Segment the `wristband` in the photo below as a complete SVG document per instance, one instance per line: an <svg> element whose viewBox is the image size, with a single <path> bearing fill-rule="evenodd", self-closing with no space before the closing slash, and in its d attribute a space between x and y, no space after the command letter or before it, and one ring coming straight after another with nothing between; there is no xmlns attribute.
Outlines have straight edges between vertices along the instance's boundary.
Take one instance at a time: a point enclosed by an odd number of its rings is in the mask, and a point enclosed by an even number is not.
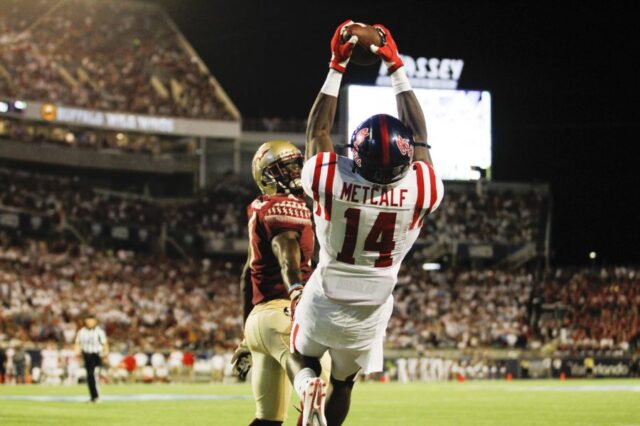
<svg viewBox="0 0 640 426"><path fill-rule="evenodd" d="M320 92L330 96L337 97L339 93L342 77L343 74L336 70L332 68L330 68L329 72L325 81L320 91Z"/></svg>
<svg viewBox="0 0 640 426"><path fill-rule="evenodd" d="M396 95L407 91L411 91L412 89L410 82L407 76L403 65L395 71L390 76L393 89Z"/></svg>
<svg viewBox="0 0 640 426"><path fill-rule="evenodd" d="M429 143L414 142L413 144L414 146L423 147L431 149L431 145L427 144Z"/></svg>
<svg viewBox="0 0 640 426"><path fill-rule="evenodd" d="M292 293L297 290L301 290L304 288L304 284L302 283L295 283L291 285L288 290L288 294L291 295L291 293Z"/></svg>

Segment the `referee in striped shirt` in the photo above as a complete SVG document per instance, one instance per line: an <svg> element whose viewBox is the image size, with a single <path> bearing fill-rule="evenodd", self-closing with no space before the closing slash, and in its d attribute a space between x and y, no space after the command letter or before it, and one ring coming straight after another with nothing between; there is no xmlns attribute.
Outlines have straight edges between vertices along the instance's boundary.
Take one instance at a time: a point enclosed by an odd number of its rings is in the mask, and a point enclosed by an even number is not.
<svg viewBox="0 0 640 426"><path fill-rule="evenodd" d="M101 328L97 326L97 320L92 316L85 318L85 326L78 331L75 341L76 345L76 353L83 358L87 376L87 383L89 388L91 399L90 401L95 403L99 401L99 396L96 383L95 374L96 367L102 366L102 358L107 356L109 352L108 344L105 333Z"/></svg>

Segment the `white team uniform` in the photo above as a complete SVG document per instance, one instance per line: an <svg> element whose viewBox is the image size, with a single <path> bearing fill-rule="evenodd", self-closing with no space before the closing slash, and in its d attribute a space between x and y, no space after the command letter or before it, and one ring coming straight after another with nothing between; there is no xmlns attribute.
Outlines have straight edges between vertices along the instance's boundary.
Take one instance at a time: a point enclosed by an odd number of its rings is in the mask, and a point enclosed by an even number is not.
<svg viewBox="0 0 640 426"><path fill-rule="evenodd" d="M302 298L296 310L295 320L291 335L292 348L307 356L319 356L328 349L333 360L332 373L336 379L341 380L362 368L365 374L382 370L382 349L385 330L393 308L393 291L402 261L419 235L423 218L439 206L443 195L443 184L431 166L424 162L415 162L403 178L385 187L367 181L354 171L352 160L334 153L320 153L306 161L302 171L302 183L306 194L313 198L316 237L320 246L319 263L306 285Z"/></svg>

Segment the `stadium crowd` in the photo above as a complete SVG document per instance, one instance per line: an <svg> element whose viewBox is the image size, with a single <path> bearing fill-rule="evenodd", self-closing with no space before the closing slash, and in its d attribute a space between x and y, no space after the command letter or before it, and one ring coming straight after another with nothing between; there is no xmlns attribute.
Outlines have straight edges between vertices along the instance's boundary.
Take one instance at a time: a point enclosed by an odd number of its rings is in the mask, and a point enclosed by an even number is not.
<svg viewBox="0 0 640 426"><path fill-rule="evenodd" d="M44 216L59 224L64 220L81 222L141 227L157 234L165 223L169 231L173 230L190 233L205 233L212 239L246 236L244 209L254 195L253 191L249 186L235 185L237 179L230 177L213 186L207 193L190 202L167 206L150 200L100 191L69 178L39 174L0 168L0 208L10 208Z"/></svg>
<svg viewBox="0 0 640 426"><path fill-rule="evenodd" d="M13 98L43 101L93 109L178 117L229 120L233 118L233 113L224 101L217 84L163 12L153 5L120 1L104 2L85 0L63 0L59 2L45 2L38 0L10 0L0 13L0 95Z"/></svg>
<svg viewBox="0 0 640 426"><path fill-rule="evenodd" d="M449 185L445 194L446 200L436 214L428 216L423 229L423 234L443 242L458 241L472 243L496 243L510 245L516 245L541 239L540 231L544 228L544 206L545 200L542 193L532 190L521 192L516 192L512 190L487 190L482 188L478 191L453 187Z"/></svg>
<svg viewBox="0 0 640 426"><path fill-rule="evenodd" d="M602 353L616 353L628 351L632 343L640 344L640 270L624 267L555 269L545 273L532 273L525 271L510 272L490 269L480 270L453 270L435 273L424 273L417 267L401 272L399 284L395 292L396 309L388 330L388 342L395 348L414 348L418 350L452 347L460 349L488 347L525 348L545 348L567 355L588 351Z"/></svg>
<svg viewBox="0 0 640 426"><path fill-rule="evenodd" d="M211 239L246 238L246 206L256 194L255 184L241 181L237 176L226 176L198 198L182 204L166 205L150 199L137 198L99 191L70 179L5 169L0 169L0 207L9 207L47 216L58 224L63 218L87 222L140 227L157 233L165 223L170 231L195 234L200 233ZM486 189L479 193L470 186L449 188L442 209L426 220L422 235L428 241L453 241L475 243L499 243L515 245L538 241L542 236L544 213L544 195L536 191L520 192Z"/></svg>
<svg viewBox="0 0 640 426"><path fill-rule="evenodd" d="M107 252L74 243L28 240L20 245L7 239L0 250L0 341L16 338L28 342L43 342L54 340L60 344L71 343L79 322L87 312L94 312L112 340L131 348L150 350L157 348L233 349L242 334L238 279L240 268L238 263L218 261L173 260L160 257L148 257L125 251ZM555 270L540 276L522 271L514 272L487 270L424 272L415 265L403 267L395 294L396 303L393 317L389 325L387 342L390 348L403 349L503 347L508 348L538 348L550 342L580 349L585 343L601 349L626 348L640 338L640 272L630 268Z"/></svg>
<svg viewBox="0 0 640 426"><path fill-rule="evenodd" d="M411 269L403 268L395 295L395 314L392 318L388 332L388 343L398 349L415 348L420 351L430 347L452 347L462 349L469 347L526 347L528 338L534 333L528 322L529 314L527 307L535 280L532 274L488 270L448 271L437 273L424 273L417 264Z"/></svg>
<svg viewBox="0 0 640 426"><path fill-rule="evenodd" d="M238 265L205 259L200 262L171 260L157 257L149 258L123 251L113 253L97 251L87 246L63 242L49 243L28 239L24 244L6 246L0 250L0 298L2 309L0 316L0 334L3 339L16 338L22 341L37 342L55 341L61 344L72 343L79 322L89 312L95 314L111 339L130 348L150 348L233 349L241 332L241 319L239 311Z"/></svg>
<svg viewBox="0 0 640 426"><path fill-rule="evenodd" d="M541 317L539 324L541 338L547 341L559 338L558 351L569 353L574 350L584 351L619 348L625 350L629 348L629 343L634 341L639 344L640 336L640 270L622 267L612 267L600 269L557 270L547 275L539 285L538 292L542 303L547 306L548 314Z"/></svg>

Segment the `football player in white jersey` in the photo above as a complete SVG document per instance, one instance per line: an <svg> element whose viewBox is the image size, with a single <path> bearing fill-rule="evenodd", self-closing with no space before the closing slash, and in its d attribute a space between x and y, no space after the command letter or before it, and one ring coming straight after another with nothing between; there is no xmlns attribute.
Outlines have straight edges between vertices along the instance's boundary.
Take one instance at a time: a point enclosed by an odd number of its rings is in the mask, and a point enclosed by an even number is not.
<svg viewBox="0 0 640 426"><path fill-rule="evenodd" d="M383 114L372 116L359 125L353 133L350 144L351 158L335 154L330 136L335 114L342 75L349 61L357 36L342 42L343 31L353 21L346 21L337 28L331 43L332 57L328 76L310 112L307 131L306 160L301 174L305 193L314 200L313 208L317 239L320 246L319 263L305 286L293 320L289 374L303 403L302 425L341 425L349 410L351 391L357 374L361 369L365 374L383 371L383 343L386 327L393 308L393 291L401 263L419 235L424 218L438 207L443 197L443 184L433 167L428 148L425 118L407 77L396 45L388 29L381 25L374 25L384 40L383 46L370 48L387 64L396 98L399 119ZM319 378L317 359L328 350L331 356L331 387L327 395L325 383Z"/></svg>

